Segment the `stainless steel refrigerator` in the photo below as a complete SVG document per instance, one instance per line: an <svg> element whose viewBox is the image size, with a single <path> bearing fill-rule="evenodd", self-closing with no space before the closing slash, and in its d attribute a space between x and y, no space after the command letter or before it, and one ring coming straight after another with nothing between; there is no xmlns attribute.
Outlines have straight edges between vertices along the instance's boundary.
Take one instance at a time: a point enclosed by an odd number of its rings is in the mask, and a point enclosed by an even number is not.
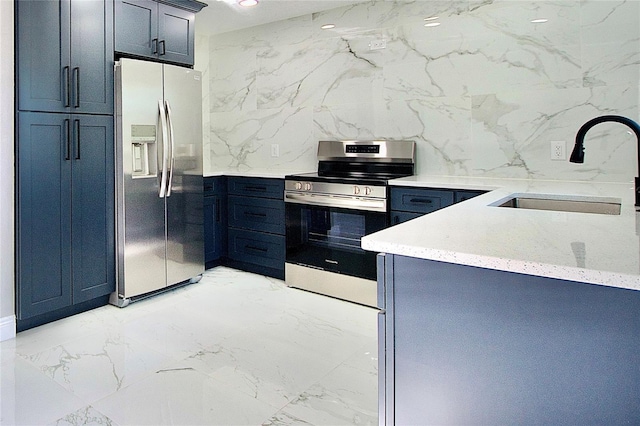
<svg viewBox="0 0 640 426"><path fill-rule="evenodd" d="M191 69L170 65L130 59L121 59L115 65L116 149L116 194L117 286L110 299L111 304L123 307L133 300L188 280L192 282L199 280L204 268L202 146L202 112L201 73Z"/></svg>

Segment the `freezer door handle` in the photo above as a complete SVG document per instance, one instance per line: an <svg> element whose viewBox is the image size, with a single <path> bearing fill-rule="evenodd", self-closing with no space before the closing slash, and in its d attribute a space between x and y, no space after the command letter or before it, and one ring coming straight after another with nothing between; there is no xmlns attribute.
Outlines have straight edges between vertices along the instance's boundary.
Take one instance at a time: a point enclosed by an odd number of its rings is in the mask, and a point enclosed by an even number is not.
<svg viewBox="0 0 640 426"><path fill-rule="evenodd" d="M167 121L168 125L169 143L169 155L168 162L169 174L167 188L166 196L169 197L172 191L173 178L174 160L175 156L174 147L174 132L172 120L172 114L170 105L168 101L165 101Z"/></svg>
<svg viewBox="0 0 640 426"><path fill-rule="evenodd" d="M160 167L159 198L165 198L167 193L167 171L168 149L169 149L168 140L167 119L163 101L159 99L158 104L158 119L161 129L162 151L162 161Z"/></svg>

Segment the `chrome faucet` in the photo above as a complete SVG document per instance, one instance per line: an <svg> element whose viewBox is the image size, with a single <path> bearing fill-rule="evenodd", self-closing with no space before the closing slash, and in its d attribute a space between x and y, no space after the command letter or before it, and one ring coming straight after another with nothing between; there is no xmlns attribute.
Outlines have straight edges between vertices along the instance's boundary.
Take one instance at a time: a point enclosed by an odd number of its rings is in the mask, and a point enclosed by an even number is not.
<svg viewBox="0 0 640 426"><path fill-rule="evenodd" d="M640 125L634 121L625 117L614 115L605 115L591 119L581 126L576 136L575 145L569 161L575 163L584 163L584 138L587 132L594 126L603 122L616 122L624 124L630 128L636 134L638 149L638 174L640 174ZM635 179L635 206L640 208L640 177L636 176Z"/></svg>

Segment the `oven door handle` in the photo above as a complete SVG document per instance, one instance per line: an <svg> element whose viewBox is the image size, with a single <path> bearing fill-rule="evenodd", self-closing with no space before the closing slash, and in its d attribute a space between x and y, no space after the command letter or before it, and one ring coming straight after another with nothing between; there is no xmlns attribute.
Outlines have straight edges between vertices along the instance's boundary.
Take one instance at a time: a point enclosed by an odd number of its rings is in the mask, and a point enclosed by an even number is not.
<svg viewBox="0 0 640 426"><path fill-rule="evenodd" d="M317 206L332 207L356 210L361 210L379 212L387 212L387 203L386 199L368 199L356 197L318 194L303 194L295 192L291 192L285 191L284 197L286 202L291 203Z"/></svg>

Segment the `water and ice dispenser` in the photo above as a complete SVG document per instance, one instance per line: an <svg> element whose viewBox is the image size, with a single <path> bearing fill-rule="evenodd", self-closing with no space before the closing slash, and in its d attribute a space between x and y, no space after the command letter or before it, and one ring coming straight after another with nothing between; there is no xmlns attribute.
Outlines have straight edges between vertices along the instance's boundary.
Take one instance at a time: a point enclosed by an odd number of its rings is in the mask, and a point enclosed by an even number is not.
<svg viewBox="0 0 640 426"><path fill-rule="evenodd" d="M156 129L156 125L134 125L131 126L132 162L132 177L155 177L157 174L157 156Z"/></svg>

